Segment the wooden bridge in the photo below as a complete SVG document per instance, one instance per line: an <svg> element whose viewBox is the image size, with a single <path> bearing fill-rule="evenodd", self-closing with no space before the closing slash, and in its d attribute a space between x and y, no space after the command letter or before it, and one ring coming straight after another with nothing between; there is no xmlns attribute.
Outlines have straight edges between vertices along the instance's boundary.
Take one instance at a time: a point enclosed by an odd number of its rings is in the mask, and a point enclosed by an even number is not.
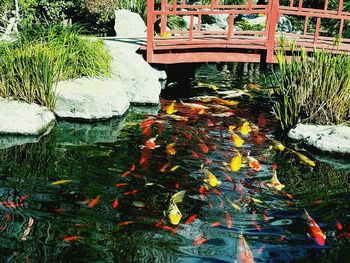
<svg viewBox="0 0 350 263"><path fill-rule="evenodd" d="M280 48L280 39L283 34L287 42L293 39L298 47L302 46L312 51L314 47L335 52L350 52L350 38L341 37L345 31L350 37L350 12L344 10L344 2L350 0L336 0L336 7L329 4L329 0L319 0L322 6L315 8L306 7L303 0L266 0L266 4L257 4L255 0L247 0L245 5L226 5L220 4L220 0L212 0L207 4L190 4L188 0L161 0L160 6L155 7L155 0L148 0L147 17L147 45L141 48L145 53L148 63L172 64L176 63L197 62L261 62L276 63L275 51ZM239 16L244 14L265 17L266 24L261 31L254 31L246 30L238 31L235 22ZM278 32L277 28L281 16L295 17L301 21L299 32ZM227 24L224 30L208 29L203 27L202 19L208 15L212 16L225 15ZM168 21L175 17L185 18L190 22L187 30L171 30L167 28ZM337 27L333 35L325 31L323 25L329 21ZM154 28L157 21L160 26L160 31L156 33Z"/></svg>

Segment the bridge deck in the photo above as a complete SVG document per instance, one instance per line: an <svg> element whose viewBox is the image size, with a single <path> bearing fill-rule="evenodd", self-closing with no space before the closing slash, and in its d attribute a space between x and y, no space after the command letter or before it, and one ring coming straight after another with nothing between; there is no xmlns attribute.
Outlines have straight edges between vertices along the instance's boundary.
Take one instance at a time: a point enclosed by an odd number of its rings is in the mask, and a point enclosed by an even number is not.
<svg viewBox="0 0 350 263"><path fill-rule="evenodd" d="M252 0L247 0L247 5L220 5L218 0L211 0L211 5L189 5L186 0L174 0L170 4L167 0L163 0L159 11L154 9L154 0L148 0L147 45L140 48L147 54L147 61L153 63L167 63L228 61L241 62L276 62L275 51L280 48L279 42L282 34L276 30L279 19L282 15L300 16L304 18L304 31L297 33L283 33L286 43L294 40L298 48L302 46L311 51L314 47L332 52L350 52L350 39L341 38L341 45L334 45L337 36L329 37L321 36L322 25L321 20L326 19L332 19L339 22L338 35L343 33L345 23L350 21L350 12L343 11L343 0L339 0L337 10L329 10L327 0L323 9L313 9L303 7L303 0L299 0L295 3L291 0L289 6L280 6L279 0L271 0L265 5L254 5ZM234 21L238 14L261 14L266 17L266 26L260 31L235 31ZM226 30L203 30L201 22L202 16L209 15L228 15ZM166 27L170 16L189 16L189 30L170 30ZM154 25L158 18L160 22L160 36L154 32ZM314 28L310 28L310 22L313 18L316 22Z"/></svg>

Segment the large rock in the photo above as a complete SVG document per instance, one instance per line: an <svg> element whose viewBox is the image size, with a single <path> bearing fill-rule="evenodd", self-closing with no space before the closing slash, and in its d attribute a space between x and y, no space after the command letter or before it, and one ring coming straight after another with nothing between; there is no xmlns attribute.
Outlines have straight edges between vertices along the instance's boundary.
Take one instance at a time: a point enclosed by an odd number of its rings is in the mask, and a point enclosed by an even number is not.
<svg viewBox="0 0 350 263"><path fill-rule="evenodd" d="M335 153L350 154L350 127L346 126L338 125L332 126L312 125L298 124L297 126L289 131L288 136L293 139L301 140L308 145L312 146L322 151L325 151Z"/></svg>
<svg viewBox="0 0 350 263"><path fill-rule="evenodd" d="M98 119L105 119L117 116L122 116L127 110L130 104L122 83L114 79L79 78L79 79L66 81L58 83L55 93L57 94L57 99L56 106L54 111L59 117L64 118L85 119L89 120Z"/></svg>
<svg viewBox="0 0 350 263"><path fill-rule="evenodd" d="M115 26L114 28L118 37L146 37L146 32L147 28L144 21L143 20L139 14L131 12L131 11L123 9L120 9L115 11Z"/></svg>
<svg viewBox="0 0 350 263"><path fill-rule="evenodd" d="M25 135L29 135L36 136L41 134L45 132L55 121L54 114L45 107L34 104L29 104L24 102L16 101L0 100L0 134Z"/></svg>
<svg viewBox="0 0 350 263"><path fill-rule="evenodd" d="M113 58L112 65L112 70L113 78L119 80L123 88L126 92L130 102L136 104L159 104L159 97L161 90L161 85L159 81L160 76L158 71L154 69L145 61L141 55L131 52L124 48L119 46L117 41L105 41L106 44Z"/></svg>

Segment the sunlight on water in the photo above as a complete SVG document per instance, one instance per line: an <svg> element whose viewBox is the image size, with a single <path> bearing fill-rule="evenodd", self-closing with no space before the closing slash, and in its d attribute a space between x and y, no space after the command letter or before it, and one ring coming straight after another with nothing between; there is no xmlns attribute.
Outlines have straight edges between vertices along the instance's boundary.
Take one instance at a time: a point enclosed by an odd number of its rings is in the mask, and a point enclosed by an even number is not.
<svg viewBox="0 0 350 263"><path fill-rule="evenodd" d="M76 124L60 121L53 131L39 142L0 150L0 260L6 262L252 262L338 262L349 261L349 169L335 169L334 161L308 153L298 144L300 151L316 161L316 168L302 163L290 152L280 152L272 147L272 139L279 136L274 133L277 126L270 112L270 100L263 93L265 71L255 64L208 64L182 69L189 73L183 78L170 76L168 88L162 91L160 107L133 107L123 118L95 123ZM180 224L174 226L169 219L171 211L180 212ZM322 237L310 228L310 220L314 220L322 232ZM182 203L171 196L181 191L185 191ZM275 170L279 183L271 178ZM306 220L304 208L308 211L310 218ZM242 164L235 157L242 158Z"/></svg>

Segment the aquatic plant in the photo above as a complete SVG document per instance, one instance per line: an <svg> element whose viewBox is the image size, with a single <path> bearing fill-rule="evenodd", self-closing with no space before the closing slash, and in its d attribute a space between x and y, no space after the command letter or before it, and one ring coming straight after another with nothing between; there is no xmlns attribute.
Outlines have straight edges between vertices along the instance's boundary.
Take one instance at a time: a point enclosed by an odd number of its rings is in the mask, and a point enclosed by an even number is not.
<svg viewBox="0 0 350 263"><path fill-rule="evenodd" d="M349 121L350 105L350 56L343 54L331 53L321 50L314 50L310 55L303 47L298 51L294 43L290 43L291 57L291 61L288 60L286 43L282 39L281 43L282 49L276 52L279 67L279 71L274 73L273 78L273 112L280 125L283 130L288 130L299 122L313 123L318 124L337 124Z"/></svg>
<svg viewBox="0 0 350 263"><path fill-rule="evenodd" d="M35 25L29 25L21 29L20 37L16 42L9 44L4 44L0 46L0 59L1 63L0 74L0 96L14 99L23 100L29 103L35 102L52 109L56 102L54 92L55 84L60 80L80 77L83 76L109 76L111 69L110 63L111 59L102 41L93 40L79 35L79 29L72 27L65 27L61 25L51 25L46 28L40 24Z"/></svg>

